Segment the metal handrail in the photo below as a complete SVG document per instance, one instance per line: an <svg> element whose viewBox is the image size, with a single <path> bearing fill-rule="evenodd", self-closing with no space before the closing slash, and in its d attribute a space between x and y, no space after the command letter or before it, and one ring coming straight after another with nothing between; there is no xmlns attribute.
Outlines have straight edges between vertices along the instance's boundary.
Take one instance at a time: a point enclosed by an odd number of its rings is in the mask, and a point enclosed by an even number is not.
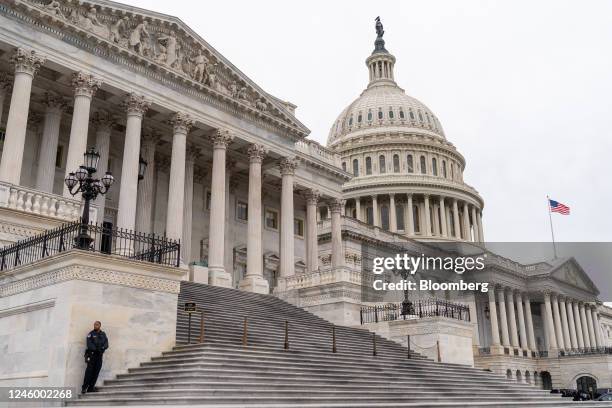
<svg viewBox="0 0 612 408"><path fill-rule="evenodd" d="M435 317L443 317L470 322L470 312L469 307L465 305L444 300L434 299L420 300L413 302L409 302L391 303L383 305L367 306L362 306L360 310L360 316L361 324L370 323L377 323L381 321L385 321L406 320L412 318Z"/></svg>

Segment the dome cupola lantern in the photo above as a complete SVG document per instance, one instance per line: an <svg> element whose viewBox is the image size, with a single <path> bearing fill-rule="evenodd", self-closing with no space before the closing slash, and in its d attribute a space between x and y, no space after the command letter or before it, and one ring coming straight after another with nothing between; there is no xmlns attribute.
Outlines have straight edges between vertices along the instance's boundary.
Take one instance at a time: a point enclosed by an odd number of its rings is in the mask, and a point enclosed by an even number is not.
<svg viewBox="0 0 612 408"><path fill-rule="evenodd" d="M383 38L384 32L382 23L380 17L376 17L375 22L377 37L375 41L375 48L371 55L367 58L366 62L369 72L369 82L368 87L378 85L391 84L395 84L393 70L395 62L395 57L388 52L385 47L385 42Z"/></svg>

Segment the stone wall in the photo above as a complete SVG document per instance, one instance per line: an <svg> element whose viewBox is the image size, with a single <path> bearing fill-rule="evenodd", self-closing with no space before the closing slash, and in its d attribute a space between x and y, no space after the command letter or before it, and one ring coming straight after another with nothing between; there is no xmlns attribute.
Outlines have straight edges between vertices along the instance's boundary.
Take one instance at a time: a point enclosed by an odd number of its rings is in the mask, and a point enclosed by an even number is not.
<svg viewBox="0 0 612 408"><path fill-rule="evenodd" d="M73 250L8 272L0 277L0 386L66 386L80 388L85 368L83 357L86 335L92 329L94 320L100 320L111 345L104 356L104 364L100 376L101 380L110 378L172 347L175 343L177 297L185 270L123 259L117 257Z"/></svg>

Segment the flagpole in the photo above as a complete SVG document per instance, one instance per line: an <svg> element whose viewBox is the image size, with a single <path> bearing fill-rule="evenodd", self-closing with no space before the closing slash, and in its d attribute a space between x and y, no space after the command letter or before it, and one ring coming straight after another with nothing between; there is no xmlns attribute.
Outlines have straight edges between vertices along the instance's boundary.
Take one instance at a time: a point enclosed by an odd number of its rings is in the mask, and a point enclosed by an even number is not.
<svg viewBox="0 0 612 408"><path fill-rule="evenodd" d="M549 196L548 195L546 196L547 200L547 204L549 216L550 225L552 240L554 255L554 259L558 258L557 257L557 254L555 240L553 226L552 219L552 215Z"/></svg>

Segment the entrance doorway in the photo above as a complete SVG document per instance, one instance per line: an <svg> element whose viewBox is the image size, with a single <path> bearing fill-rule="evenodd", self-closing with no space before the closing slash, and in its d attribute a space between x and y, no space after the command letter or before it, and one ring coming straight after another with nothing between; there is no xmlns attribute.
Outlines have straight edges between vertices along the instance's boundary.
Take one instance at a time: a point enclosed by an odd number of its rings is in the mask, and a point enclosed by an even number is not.
<svg viewBox="0 0 612 408"><path fill-rule="evenodd" d="M597 384L596 380L592 377L588 376L583 376L578 378L576 382L577 384L577 390L580 392L585 392L589 394L593 399L597 391Z"/></svg>
<svg viewBox="0 0 612 408"><path fill-rule="evenodd" d="M542 389L548 390L552 390L552 379L550 373L546 371L542 371L540 374L541 379Z"/></svg>

